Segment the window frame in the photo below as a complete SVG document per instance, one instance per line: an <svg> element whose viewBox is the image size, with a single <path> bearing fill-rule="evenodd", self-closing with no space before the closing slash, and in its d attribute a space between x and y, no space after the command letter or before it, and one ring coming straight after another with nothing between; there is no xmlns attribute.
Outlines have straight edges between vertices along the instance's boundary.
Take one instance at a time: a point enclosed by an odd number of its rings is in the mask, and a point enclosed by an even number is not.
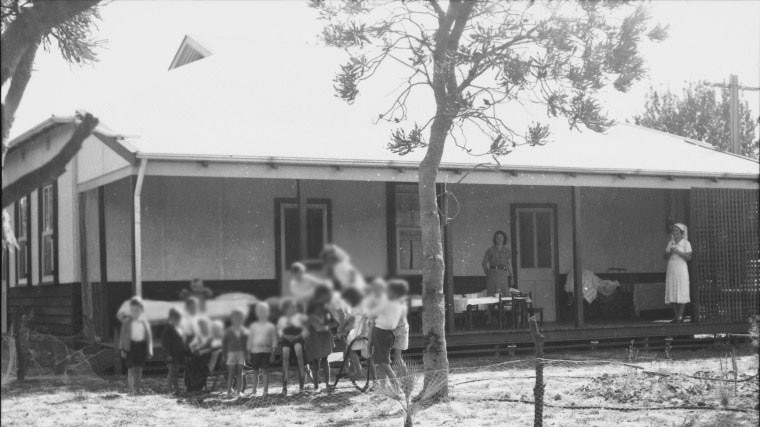
<svg viewBox="0 0 760 427"><path fill-rule="evenodd" d="M408 268L401 268L401 259L402 251L399 250L400 235L404 232L413 232L418 231L420 235L420 239L419 241L420 249L422 244L421 227L396 226L395 233L396 231L396 242L394 247L397 270L397 274L404 275L422 275L422 268L418 269Z"/></svg>
<svg viewBox="0 0 760 427"><path fill-rule="evenodd" d="M402 268L400 258L402 253L399 249L400 236L403 231L419 231L420 235L420 247L422 244L421 229L421 225L413 226L399 224L398 198L396 197L400 194L399 187L403 186L408 187L414 187L418 196L419 186L415 183L409 183L405 182L401 183L387 182L386 206L386 210L388 233L388 244L389 248L388 261L389 269L393 275L410 276L422 276L422 268L418 269L412 269Z"/></svg>
<svg viewBox="0 0 760 427"><path fill-rule="evenodd" d="M286 269L283 249L284 237L284 218L283 214L286 207L290 205L298 205L298 198L274 198L275 212L275 222L274 226L275 242L275 278L278 283L282 283L283 273ZM324 220L326 224L326 235L327 243L333 242L332 215L332 200L328 198L306 198L307 210L312 204L312 207L324 207L326 211L326 216ZM304 260L308 262L317 260Z"/></svg>
<svg viewBox="0 0 760 427"><path fill-rule="evenodd" d="M552 224L555 248L553 248L553 266L555 282L555 301L560 301L561 295L561 287L556 285L559 283L559 241L558 224L559 220L557 203L511 203L509 207L510 213L510 228L512 237L510 240L512 251L513 280L519 290L519 278L520 266L518 262L517 248L517 211L520 209L548 209L552 211L553 219L553 224Z"/></svg>
<svg viewBox="0 0 760 427"><path fill-rule="evenodd" d="M527 269L556 269L557 265L552 253L556 249L552 246L556 244L555 225L555 214L552 207L518 207L515 217L518 223L515 225L516 233L512 239L520 241L514 244L517 249L515 262L516 268ZM548 230L550 234L550 245L544 248L548 250L548 257L549 265L540 265L541 261L541 250L542 246L539 243L539 236L541 227L539 227L539 214L547 214L549 221L548 226L543 229ZM530 218L531 223L530 232L530 258L525 257L525 248L521 247L523 242L522 227L523 221L519 218L526 213ZM528 259L531 261L531 265L522 265Z"/></svg>
<svg viewBox="0 0 760 427"><path fill-rule="evenodd" d="M14 229L16 233L17 243L23 242L24 244L26 277L20 278L20 266L19 262L21 258L19 255L21 251L21 245L19 245L19 249L15 251L15 285L18 286L31 286L32 282L31 278L32 268L31 256L32 252L31 227L31 195L29 192L14 203ZM25 201L25 227L21 227L21 200ZM24 229L25 235L21 236L17 231Z"/></svg>
<svg viewBox="0 0 760 427"><path fill-rule="evenodd" d="M38 190L38 256L39 284L44 285L58 284L58 200L57 181L43 185ZM51 251L52 274L45 274L45 238L49 238L52 246ZM49 220L50 229L45 229L48 216L46 209L50 203ZM46 198L46 192L49 192L49 199Z"/></svg>

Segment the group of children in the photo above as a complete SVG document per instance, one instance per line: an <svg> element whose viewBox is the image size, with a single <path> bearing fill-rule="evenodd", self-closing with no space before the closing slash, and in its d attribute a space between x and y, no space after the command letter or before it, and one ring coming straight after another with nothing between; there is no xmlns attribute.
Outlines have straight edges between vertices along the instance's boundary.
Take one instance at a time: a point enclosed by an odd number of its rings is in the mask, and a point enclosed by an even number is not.
<svg viewBox="0 0 760 427"><path fill-rule="evenodd" d="M334 351L336 338L347 346L347 365L353 381L364 376L361 359L368 359L369 374L379 380L393 379L406 373L401 355L408 347L409 328L406 315L408 284L399 278L387 281L378 278L367 284L340 247L329 245L322 254L326 278L320 278L307 274L304 264L294 263L290 269L291 277L290 288L292 297L283 298L274 309L280 313L277 319L270 319L270 305L261 301L254 306L255 320L246 327L244 311L237 309L232 311L227 329L221 321L211 321L205 314L203 299L190 293L185 300L184 312L174 308L168 311L168 324L161 335L161 342L167 356L168 371L167 384L172 391L179 392L180 370L184 367L184 380L187 392L203 391L209 374L221 360L226 366L228 398L242 396L244 367L248 364L253 370L253 395L257 393L259 379L261 375L264 396L268 393L270 366L278 349L282 352L283 393L287 394L288 376L292 356L296 359L299 390L303 390L305 382L310 379L316 391L320 386L320 374L326 386L330 387L331 372L327 357ZM153 354L150 324L145 320L143 303L138 297L130 300L130 314L122 319L121 348L123 357L127 360L129 389L132 394L139 392L143 365ZM403 372L395 372L391 364L392 358Z"/></svg>

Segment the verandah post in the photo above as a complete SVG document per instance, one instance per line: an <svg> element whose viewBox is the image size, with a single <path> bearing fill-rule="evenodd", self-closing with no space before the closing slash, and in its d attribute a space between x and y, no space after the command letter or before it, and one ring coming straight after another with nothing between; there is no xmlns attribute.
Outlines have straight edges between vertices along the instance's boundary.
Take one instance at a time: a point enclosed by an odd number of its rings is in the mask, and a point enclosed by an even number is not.
<svg viewBox="0 0 760 427"><path fill-rule="evenodd" d="M77 192L78 198L78 213L80 268L81 298L82 299L83 333L85 339L90 340L95 338L94 324L92 290L92 284L89 282L88 267L86 217L86 197L85 193Z"/></svg>
<svg viewBox="0 0 760 427"><path fill-rule="evenodd" d="M302 260L306 259L308 247L307 234L307 201L302 186L302 180L298 179L296 182L296 187L298 210L299 238L299 259ZM290 266L286 266L287 269Z"/></svg>
<svg viewBox="0 0 760 427"><path fill-rule="evenodd" d="M581 189L577 186L572 186L571 192L573 227L573 269L574 291L576 311L575 326L579 327L583 326L584 320L583 292L582 275L583 270L582 259L581 220Z"/></svg>

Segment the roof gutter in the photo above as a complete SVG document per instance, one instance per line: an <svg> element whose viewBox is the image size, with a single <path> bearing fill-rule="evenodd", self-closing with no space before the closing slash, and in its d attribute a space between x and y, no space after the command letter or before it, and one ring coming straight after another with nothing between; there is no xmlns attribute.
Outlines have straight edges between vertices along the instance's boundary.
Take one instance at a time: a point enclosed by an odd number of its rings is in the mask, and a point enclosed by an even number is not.
<svg viewBox="0 0 760 427"><path fill-rule="evenodd" d="M287 166L334 167L372 168L406 170L419 170L419 163L414 161L383 161L340 159L316 159L273 157L214 155L192 155L137 153L137 158L173 162L193 162L251 164ZM439 169L443 171L462 172L473 170L513 173L531 173L605 175L628 176L644 176L672 178L711 178L752 180L757 182L760 178L760 172L756 175L728 173L697 173L633 169L592 169L561 167L541 167L521 165L495 165L487 164L479 168L478 165L458 163L442 163Z"/></svg>

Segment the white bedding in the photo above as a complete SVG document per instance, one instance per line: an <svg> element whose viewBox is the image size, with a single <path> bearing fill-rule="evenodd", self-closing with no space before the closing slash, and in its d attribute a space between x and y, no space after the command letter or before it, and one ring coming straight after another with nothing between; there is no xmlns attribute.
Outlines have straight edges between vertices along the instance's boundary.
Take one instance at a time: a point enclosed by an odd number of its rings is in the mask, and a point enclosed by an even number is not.
<svg viewBox="0 0 760 427"><path fill-rule="evenodd" d="M606 296L612 295L620 285L618 281L604 280L595 275L591 270L583 270L582 276L583 292L584 298L588 303L592 303L597 297L598 293L601 293ZM564 289L567 294L574 293L574 276L571 270L567 277Z"/></svg>
<svg viewBox="0 0 760 427"><path fill-rule="evenodd" d="M233 310L237 308L242 310L245 316L248 316L250 305L254 304L259 301L254 296L243 293L227 293L206 301L206 315L211 318L222 319L229 317ZM169 309L174 308L184 314L184 301L169 301L143 300L145 307L145 315L148 321L152 324L160 324L167 321ZM129 314L129 300L125 300L119 308L116 315L117 319L121 319Z"/></svg>

